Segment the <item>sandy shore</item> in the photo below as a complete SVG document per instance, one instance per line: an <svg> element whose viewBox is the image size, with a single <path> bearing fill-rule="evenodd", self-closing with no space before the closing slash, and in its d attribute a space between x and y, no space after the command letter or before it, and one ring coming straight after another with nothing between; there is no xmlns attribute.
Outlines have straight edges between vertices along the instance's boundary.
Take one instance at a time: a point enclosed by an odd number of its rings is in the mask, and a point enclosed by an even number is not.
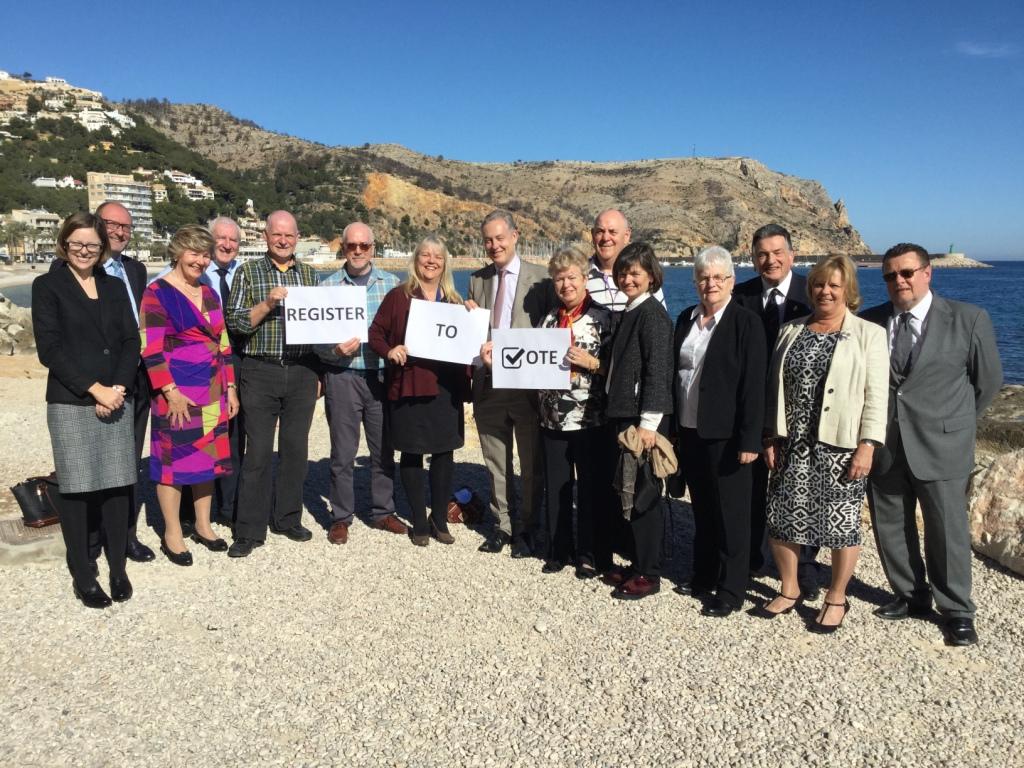
<svg viewBox="0 0 1024 768"><path fill-rule="evenodd" d="M883 622L870 613L890 596L869 534L853 588L847 624L833 637L812 636L804 627L815 607L767 623L741 613L724 620L702 618L697 601L674 594L668 587L688 570L693 515L687 503L673 503L668 576L661 594L634 605L613 601L605 585L575 579L570 571L542 576L539 561L479 554L482 533L455 527L456 545L414 548L407 539L354 524L349 545L333 547L325 538L328 438L321 402L310 437L310 470L304 494L313 541L300 545L275 536L244 561L192 547L196 565L179 569L160 556L153 564L129 564L136 597L103 612L84 609L74 600L59 546L25 564L0 566L0 750L6 765L635 766L1016 765L1024 747L1024 708L1020 704L1020 671L1024 666L1024 581L975 557L974 576L981 645L965 649L947 648L936 622ZM43 399L45 373L32 357L0 358L0 420L5 450L0 475L5 485L52 468ZM457 480L487 494L479 450L471 429L466 448L456 453ZM752 582L748 596L760 602L778 583L766 577ZM357 460L358 499L367 502L366 448ZM146 525L139 534L154 549L159 537ZM0 515L13 513L8 493ZM159 519L149 498L149 520Z"/></svg>

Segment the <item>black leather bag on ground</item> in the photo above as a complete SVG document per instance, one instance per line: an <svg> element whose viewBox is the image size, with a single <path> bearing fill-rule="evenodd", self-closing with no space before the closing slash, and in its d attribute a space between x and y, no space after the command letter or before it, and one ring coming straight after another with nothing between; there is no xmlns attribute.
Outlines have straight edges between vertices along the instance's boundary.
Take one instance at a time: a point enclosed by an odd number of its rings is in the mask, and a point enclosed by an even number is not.
<svg viewBox="0 0 1024 768"><path fill-rule="evenodd" d="M55 524L59 522L56 500L58 489L56 474L52 473L47 476L32 477L10 488L21 509L23 518L23 524L28 527L38 528Z"/></svg>

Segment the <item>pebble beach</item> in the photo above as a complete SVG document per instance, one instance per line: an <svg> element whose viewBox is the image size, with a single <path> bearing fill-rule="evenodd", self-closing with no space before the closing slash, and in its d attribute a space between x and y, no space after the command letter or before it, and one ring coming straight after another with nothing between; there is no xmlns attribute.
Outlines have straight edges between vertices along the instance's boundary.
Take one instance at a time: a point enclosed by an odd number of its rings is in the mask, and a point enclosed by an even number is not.
<svg viewBox="0 0 1024 768"><path fill-rule="evenodd" d="M312 542L298 544L274 535L248 558L235 561L193 545L194 567L179 568L158 554L156 562L128 565L136 596L103 612L84 608L73 598L59 535L29 546L30 557L0 550L0 762L11 766L118 765L459 766L1008 766L1024 764L1024 712L1020 691L1024 666L1024 580L976 555L974 575L980 645L947 648L937 621L884 622L870 613L890 597L869 530L851 593L852 610L838 634L818 637L806 631L820 601L769 622L740 613L721 620L701 617L699 601L673 593L670 586L688 573L693 514L686 502L673 502L668 572L660 594L634 604L611 600L609 586L575 579L571 570L543 576L540 560L477 553L484 532L454 525L455 545L415 548L407 539L355 523L344 547L326 541L329 436L320 401L312 430L304 523L315 531ZM0 477L5 486L52 469L44 406L45 371L31 355L0 358L0 429L5 438ZM486 477L470 417L466 447L456 453L456 485L469 485L486 498ZM778 585L767 576L751 582L748 597L759 603ZM357 458L357 499L367 499L366 446ZM159 535L140 523L140 539L156 550ZM4 492L0 517L12 517L17 505ZM152 525L160 518L151 494L145 510Z"/></svg>

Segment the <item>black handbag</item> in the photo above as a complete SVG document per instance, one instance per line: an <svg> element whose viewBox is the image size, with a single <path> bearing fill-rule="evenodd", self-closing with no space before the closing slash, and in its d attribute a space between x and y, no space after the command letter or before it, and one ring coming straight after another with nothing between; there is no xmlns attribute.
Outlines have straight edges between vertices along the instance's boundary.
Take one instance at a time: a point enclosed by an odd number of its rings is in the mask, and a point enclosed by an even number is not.
<svg viewBox="0 0 1024 768"><path fill-rule="evenodd" d="M24 481L9 488L22 509L23 524L28 527L39 528L59 523L59 518L56 497L59 489L55 472L47 476L41 476L31 477Z"/></svg>
<svg viewBox="0 0 1024 768"><path fill-rule="evenodd" d="M652 462L646 456L638 466L634 489L634 509L639 513L647 512L657 504L663 494L663 481L655 475Z"/></svg>

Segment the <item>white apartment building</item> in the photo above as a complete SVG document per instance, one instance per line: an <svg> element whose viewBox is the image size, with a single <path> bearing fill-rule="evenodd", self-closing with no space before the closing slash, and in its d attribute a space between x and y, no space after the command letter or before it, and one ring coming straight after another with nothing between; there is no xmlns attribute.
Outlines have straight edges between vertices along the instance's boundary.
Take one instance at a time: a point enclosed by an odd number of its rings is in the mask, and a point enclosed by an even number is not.
<svg viewBox="0 0 1024 768"><path fill-rule="evenodd" d="M66 79L51 76L47 76L44 81L45 83L55 85L67 85Z"/></svg>
<svg viewBox="0 0 1024 768"><path fill-rule="evenodd" d="M191 200L195 200L214 199L214 191L210 188L200 183L199 185L186 187L184 191L187 197Z"/></svg>
<svg viewBox="0 0 1024 768"><path fill-rule="evenodd" d="M133 177L129 175L88 172L87 178L89 209L94 211L104 201L115 201L123 204L132 216L134 224L134 230L142 239L149 240L153 239L153 221L152 217L153 191L148 183L135 181Z"/></svg>
<svg viewBox="0 0 1024 768"><path fill-rule="evenodd" d="M57 188L57 180L52 177L39 177L32 181L33 186L40 188Z"/></svg>

